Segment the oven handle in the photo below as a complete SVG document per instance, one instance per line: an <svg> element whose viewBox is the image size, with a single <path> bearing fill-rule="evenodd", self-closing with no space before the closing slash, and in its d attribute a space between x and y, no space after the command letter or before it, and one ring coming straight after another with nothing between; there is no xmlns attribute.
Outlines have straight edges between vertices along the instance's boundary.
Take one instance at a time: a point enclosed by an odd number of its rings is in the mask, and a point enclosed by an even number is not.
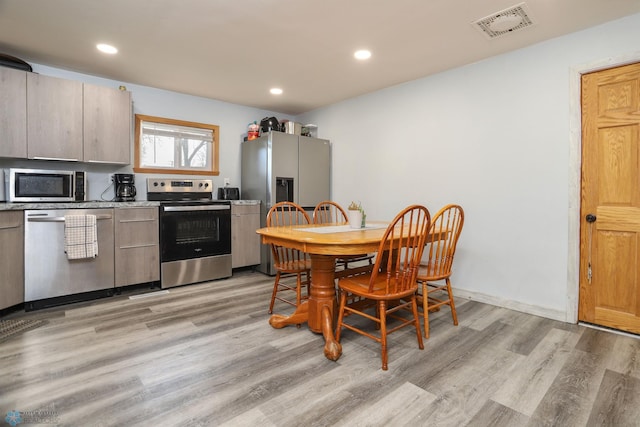
<svg viewBox="0 0 640 427"><path fill-rule="evenodd" d="M224 210L231 210L230 205L207 205L205 206L164 206L163 209L165 212L192 211L201 211Z"/></svg>

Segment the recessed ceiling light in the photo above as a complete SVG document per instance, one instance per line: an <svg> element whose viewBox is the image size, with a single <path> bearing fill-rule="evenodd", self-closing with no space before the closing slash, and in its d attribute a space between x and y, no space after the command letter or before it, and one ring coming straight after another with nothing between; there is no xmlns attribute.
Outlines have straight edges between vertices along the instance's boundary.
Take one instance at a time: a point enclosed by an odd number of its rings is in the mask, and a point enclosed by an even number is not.
<svg viewBox="0 0 640 427"><path fill-rule="evenodd" d="M114 54L118 52L118 49L113 46L106 44L97 44L97 49L104 53L110 54Z"/></svg>
<svg viewBox="0 0 640 427"><path fill-rule="evenodd" d="M271 94L276 95L281 95L283 92L283 90L279 88L271 88L270 91Z"/></svg>
<svg viewBox="0 0 640 427"><path fill-rule="evenodd" d="M354 53L354 57L359 60L365 60L370 58L371 56L371 52L368 50L359 50Z"/></svg>

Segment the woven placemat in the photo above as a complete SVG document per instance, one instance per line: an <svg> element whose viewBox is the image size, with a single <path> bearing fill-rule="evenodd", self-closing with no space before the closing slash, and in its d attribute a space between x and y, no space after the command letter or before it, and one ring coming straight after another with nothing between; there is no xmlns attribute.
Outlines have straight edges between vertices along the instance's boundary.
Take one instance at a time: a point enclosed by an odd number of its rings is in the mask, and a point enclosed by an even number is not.
<svg viewBox="0 0 640 427"><path fill-rule="evenodd" d="M32 330L41 326L45 325L49 322L45 320L0 320L0 343L29 330Z"/></svg>

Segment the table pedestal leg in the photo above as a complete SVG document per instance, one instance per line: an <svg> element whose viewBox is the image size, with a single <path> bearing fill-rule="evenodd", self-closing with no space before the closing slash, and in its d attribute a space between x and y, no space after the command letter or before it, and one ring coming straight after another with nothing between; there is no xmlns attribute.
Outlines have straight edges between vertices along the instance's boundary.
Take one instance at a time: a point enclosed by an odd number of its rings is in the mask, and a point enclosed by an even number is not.
<svg viewBox="0 0 640 427"><path fill-rule="evenodd" d="M325 341L324 354L327 359L335 361L341 356L342 349L340 343L336 341L334 334L333 321L333 317L331 312L327 306L322 307L323 335Z"/></svg>
<svg viewBox="0 0 640 427"><path fill-rule="evenodd" d="M299 324L307 322L310 330L317 333L322 333L325 340L324 355L331 360L337 360L341 355L341 345L334 339L334 315L336 311L336 300L334 280L335 266L335 257L324 255L312 255L311 286L309 299L301 304L292 315L288 316L273 314L268 321L273 328L282 328L288 325Z"/></svg>
<svg viewBox="0 0 640 427"><path fill-rule="evenodd" d="M321 255L311 254L312 266L312 283L310 297L308 301L309 305L308 314L308 326L313 332L322 333L325 340L324 352L326 357L331 360L337 360L341 354L341 345L334 339L334 315L336 312L336 297L334 280L335 264L335 257L328 255Z"/></svg>
<svg viewBox="0 0 640 427"><path fill-rule="evenodd" d="M277 314L272 315L269 320L269 324L274 328L279 329L289 325L306 323L308 320L308 308L309 306L307 301L305 301L300 304L292 315L288 316L281 315Z"/></svg>

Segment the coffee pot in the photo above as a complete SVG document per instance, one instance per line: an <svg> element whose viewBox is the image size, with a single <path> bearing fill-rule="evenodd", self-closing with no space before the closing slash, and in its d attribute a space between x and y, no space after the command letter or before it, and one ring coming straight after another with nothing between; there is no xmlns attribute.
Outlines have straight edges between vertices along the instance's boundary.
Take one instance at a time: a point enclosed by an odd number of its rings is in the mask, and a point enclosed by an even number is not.
<svg viewBox="0 0 640 427"><path fill-rule="evenodd" d="M116 201L135 201L136 192L135 183L135 178L134 174L114 174L115 188L115 193Z"/></svg>

